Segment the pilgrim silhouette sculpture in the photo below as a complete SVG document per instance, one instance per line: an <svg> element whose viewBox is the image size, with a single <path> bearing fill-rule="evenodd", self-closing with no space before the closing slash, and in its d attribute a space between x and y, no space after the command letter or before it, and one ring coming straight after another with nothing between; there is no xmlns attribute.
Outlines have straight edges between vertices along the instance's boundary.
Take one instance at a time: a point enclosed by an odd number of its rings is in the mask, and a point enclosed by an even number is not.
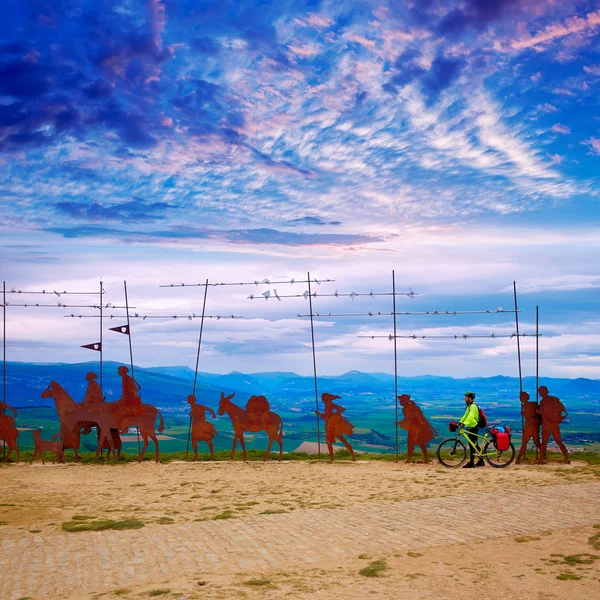
<svg viewBox="0 0 600 600"><path fill-rule="evenodd" d="M81 433L89 433L92 427L97 426L99 434L96 455L97 460L102 448L108 447L110 453L117 457L115 430L127 431L129 427L135 425L143 439L143 444L138 461L142 460L148 445L148 440L152 439L155 445L156 463L160 460L158 440L156 436L155 425L157 417L160 419L157 431L161 433L164 429L164 421L160 412L152 404L142 404L139 394L140 386L128 373L129 369L125 366L120 366L117 371L122 378L122 396L117 402L105 402L98 391L95 374L87 373L88 387L85 401L78 404L54 379L42 394L42 398L53 398L58 412L61 425L61 436L64 449L73 448L77 461Z"/></svg>
<svg viewBox="0 0 600 600"><path fill-rule="evenodd" d="M1 401L0 402L0 428L0 440L3 440L8 450L4 459L3 462L7 462L14 449L16 453L18 463L20 459L20 452L18 444L19 438L19 432L16 427L16 423L17 411L6 403ZM9 416L3 413L7 410L13 412L13 417Z"/></svg>
<svg viewBox="0 0 600 600"><path fill-rule="evenodd" d="M432 462L428 459L427 444L436 437L437 432L429 422L418 405L412 400L407 393L397 397L401 404L404 417L401 421L395 423L408 432L407 449L407 456L406 463L410 463L414 450L415 446L419 446L423 454L425 463Z"/></svg>
<svg viewBox="0 0 600 600"><path fill-rule="evenodd" d="M532 439L538 451L540 450L540 426L541 424L539 410L539 404L535 401L530 401L530 397L527 392L521 391L520 395L521 409L521 413L524 418L524 427L522 439L522 444L515 462L518 465L525 453L528 442Z"/></svg>
<svg viewBox="0 0 600 600"><path fill-rule="evenodd" d="M206 416L206 412L211 413L213 418L217 418L215 412L212 408L197 403L196 395L189 395L186 400L190 405L191 428L192 444L194 452L194 460L198 461L198 452L197 445L198 441L205 441L210 449L211 460L214 460L214 449L212 440L218 433L213 424L207 421Z"/></svg>
<svg viewBox="0 0 600 600"><path fill-rule="evenodd" d="M270 410L270 405L265 396L251 396L244 410L231 401L235 393L226 397L222 391L218 412L220 416L226 414L230 417L234 431L234 439L229 461L233 461L236 446L239 439L242 447L244 463L246 460L246 450L244 436L244 432L254 432L265 431L269 439L268 446L264 456L263 461L267 459L270 453L274 440L280 445L279 461L282 460L283 449L282 440L283 435L282 428L282 420L279 415Z"/></svg>
<svg viewBox="0 0 600 600"><path fill-rule="evenodd" d="M342 406L334 403L333 400L341 397L339 396L327 393L323 393L321 398L325 406L324 412L315 411L316 414L325 421L325 432L326 442L330 456L330 459L333 463L334 457L333 444L336 438L340 440L349 451L354 462L355 456L354 451L348 440L345 439L344 435L351 436L353 432L354 427L342 414L346 409Z"/></svg>
<svg viewBox="0 0 600 600"><path fill-rule="evenodd" d="M541 397L539 409L539 413L541 417L541 426L542 434L540 456L541 465L545 459L547 446L551 435L562 452L563 457L566 464L570 463L567 449L562 440L560 429L560 425L568 415L567 411L561 401L556 397L550 396L547 386L541 386L538 390Z"/></svg>

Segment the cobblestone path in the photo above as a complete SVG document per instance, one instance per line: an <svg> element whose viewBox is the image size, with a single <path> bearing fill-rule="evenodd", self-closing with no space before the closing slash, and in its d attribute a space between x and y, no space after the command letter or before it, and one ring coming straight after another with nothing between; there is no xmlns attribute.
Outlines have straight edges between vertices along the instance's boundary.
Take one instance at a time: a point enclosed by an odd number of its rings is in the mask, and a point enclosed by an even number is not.
<svg viewBox="0 0 600 600"><path fill-rule="evenodd" d="M142 584L178 576L200 576L218 571L254 571L266 568L294 568L361 553L382 553L554 530L584 526L600 521L600 482L526 488L519 492L466 494L381 504L366 503L357 508L295 510L289 513L161 526L148 526L140 530L68 533L0 540L0 599L14 600L21 597L50 598L113 590L123 585Z"/></svg>

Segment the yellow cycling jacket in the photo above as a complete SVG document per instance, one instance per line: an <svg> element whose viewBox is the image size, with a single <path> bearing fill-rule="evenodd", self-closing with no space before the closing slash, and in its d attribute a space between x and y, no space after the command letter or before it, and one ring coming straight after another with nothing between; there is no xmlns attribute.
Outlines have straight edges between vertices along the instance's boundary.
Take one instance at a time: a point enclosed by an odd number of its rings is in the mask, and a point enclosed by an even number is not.
<svg viewBox="0 0 600 600"><path fill-rule="evenodd" d="M479 416L479 410L476 404L474 402L468 405L464 414L460 421L464 426L469 428L473 428L478 426Z"/></svg>

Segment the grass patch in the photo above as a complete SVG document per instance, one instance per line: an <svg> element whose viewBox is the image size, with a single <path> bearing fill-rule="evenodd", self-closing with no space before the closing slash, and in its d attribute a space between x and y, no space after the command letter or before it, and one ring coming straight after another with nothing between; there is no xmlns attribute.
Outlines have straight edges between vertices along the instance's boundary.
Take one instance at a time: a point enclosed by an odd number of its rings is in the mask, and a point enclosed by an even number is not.
<svg viewBox="0 0 600 600"><path fill-rule="evenodd" d="M229 510L227 510L222 513L219 514L212 517L212 520L227 520L225 519L235 518L235 515Z"/></svg>
<svg viewBox="0 0 600 600"><path fill-rule="evenodd" d="M570 572L567 572L557 575L556 578L558 580L564 581L569 580L580 580L581 578L580 576L574 573Z"/></svg>
<svg viewBox="0 0 600 600"><path fill-rule="evenodd" d="M268 509L266 510L261 512L258 514L266 515L275 514L279 514L286 513L287 511L283 509Z"/></svg>
<svg viewBox="0 0 600 600"><path fill-rule="evenodd" d="M269 587L273 588L275 587L272 582L271 580L265 579L252 579L244 582L244 584L253 587L258 587L265 588Z"/></svg>
<svg viewBox="0 0 600 600"><path fill-rule="evenodd" d="M158 524L171 524L175 522L174 519L173 519L169 517L163 516L164 517L160 517L157 521Z"/></svg>
<svg viewBox="0 0 600 600"><path fill-rule="evenodd" d="M162 595L169 594L171 590L169 589L155 589L150 591L149 591L147 595L151 597L161 596Z"/></svg>
<svg viewBox="0 0 600 600"><path fill-rule="evenodd" d="M385 559L379 559L374 561L364 568L359 570L359 574L368 577L381 577L383 572L387 569L387 564Z"/></svg>
<svg viewBox="0 0 600 600"><path fill-rule="evenodd" d="M591 564L600 558L599 556L586 553L579 553L581 554L568 555L563 558L564 563L570 566L574 566L584 564Z"/></svg>
<svg viewBox="0 0 600 600"><path fill-rule="evenodd" d="M121 521L111 520L89 521L82 522L74 521L62 523L62 530L69 532L92 531L115 530L138 529L144 527L144 523L134 519L126 519Z"/></svg>
<svg viewBox="0 0 600 600"><path fill-rule="evenodd" d="M31 533L39 533L42 531L39 529L33 529L28 531Z"/></svg>
<svg viewBox="0 0 600 600"><path fill-rule="evenodd" d="M372 556L368 554L364 554L364 553L358 556L359 559L368 560L372 558Z"/></svg>
<svg viewBox="0 0 600 600"><path fill-rule="evenodd" d="M73 521L86 521L95 519L98 518L94 516L80 515L74 515L72 518Z"/></svg>
<svg viewBox="0 0 600 600"><path fill-rule="evenodd" d="M8 522L6 521L0 521L0 526L7 525L8 525Z"/></svg>
<svg viewBox="0 0 600 600"><path fill-rule="evenodd" d="M418 552L408 551L407 554L407 556L412 557L419 557L423 556L423 554Z"/></svg>
<svg viewBox="0 0 600 600"><path fill-rule="evenodd" d="M593 535L588 538L588 542L594 549L599 550L600 550L600 532ZM1 522L0 522L1 525L3 523Z"/></svg>
<svg viewBox="0 0 600 600"><path fill-rule="evenodd" d="M407 574L406 577L412 580L416 579L420 577L425 577L425 574L421 573L409 573L411 574Z"/></svg>
<svg viewBox="0 0 600 600"><path fill-rule="evenodd" d="M113 595L117 596L121 596L126 595L131 592L127 589L122 588L115 590L113 593Z"/></svg>
<svg viewBox="0 0 600 600"><path fill-rule="evenodd" d="M532 541L538 541L542 539L540 537L530 536L522 536L514 538L515 541L519 543L524 543Z"/></svg>

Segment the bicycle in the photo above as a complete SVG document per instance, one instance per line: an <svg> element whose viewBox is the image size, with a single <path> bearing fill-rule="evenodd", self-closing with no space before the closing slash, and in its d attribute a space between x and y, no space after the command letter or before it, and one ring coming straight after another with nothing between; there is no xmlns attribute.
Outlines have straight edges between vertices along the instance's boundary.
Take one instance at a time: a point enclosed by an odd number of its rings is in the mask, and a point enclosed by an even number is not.
<svg viewBox="0 0 600 600"><path fill-rule="evenodd" d="M494 437L489 434L490 428L486 428L484 435L474 434L469 434L467 430L463 428L459 428L455 423L451 423L448 428L452 432L457 431L456 437L443 440L439 445L437 449L437 457L441 464L448 468L457 468L463 465L469 456L466 444L459 438L462 437L473 447L476 457L483 458L492 466L498 468L502 468L511 464L515 457L515 448L511 441L507 450L498 450ZM482 440L481 445L484 451L478 451L475 444L469 437L474 435Z"/></svg>

